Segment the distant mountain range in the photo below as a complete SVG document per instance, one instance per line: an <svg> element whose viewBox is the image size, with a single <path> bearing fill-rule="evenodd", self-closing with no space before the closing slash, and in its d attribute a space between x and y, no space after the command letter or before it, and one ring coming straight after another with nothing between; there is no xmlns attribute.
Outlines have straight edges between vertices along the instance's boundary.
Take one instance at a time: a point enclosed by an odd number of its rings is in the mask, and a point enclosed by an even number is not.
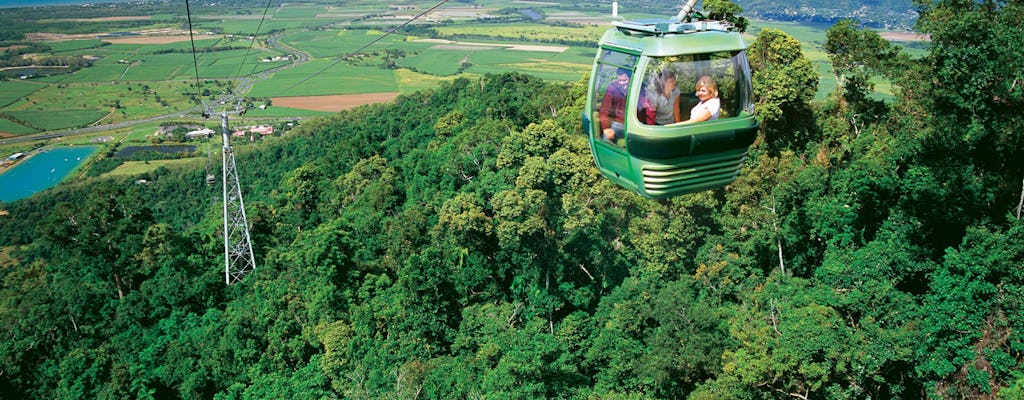
<svg viewBox="0 0 1024 400"><path fill-rule="evenodd" d="M919 16L911 0L809 0L787 1L761 0L731 0L743 8L743 15L748 18L776 20L833 23L842 19L854 19L869 27L892 29L896 30L912 28ZM655 12L669 12L680 9L683 0L619 0L620 5L627 9L646 9ZM703 7L698 3L698 9Z"/></svg>
<svg viewBox="0 0 1024 400"><path fill-rule="evenodd" d="M743 8L745 16L761 19L771 19L825 22L834 22L841 19L855 19L868 26L895 29L912 27L918 17L916 9L910 0L811 0L789 1L749 0L732 0Z"/></svg>

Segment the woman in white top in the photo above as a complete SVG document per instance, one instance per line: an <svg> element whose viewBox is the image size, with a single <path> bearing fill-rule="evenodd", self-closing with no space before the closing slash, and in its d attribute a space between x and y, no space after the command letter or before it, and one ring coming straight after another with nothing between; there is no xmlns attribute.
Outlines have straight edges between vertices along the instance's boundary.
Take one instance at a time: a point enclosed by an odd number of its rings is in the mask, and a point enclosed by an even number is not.
<svg viewBox="0 0 1024 400"><path fill-rule="evenodd" d="M696 94L700 102L691 109L690 119L672 125L694 123L717 119L720 114L720 102L718 88L710 76L702 76L697 82L695 86Z"/></svg>

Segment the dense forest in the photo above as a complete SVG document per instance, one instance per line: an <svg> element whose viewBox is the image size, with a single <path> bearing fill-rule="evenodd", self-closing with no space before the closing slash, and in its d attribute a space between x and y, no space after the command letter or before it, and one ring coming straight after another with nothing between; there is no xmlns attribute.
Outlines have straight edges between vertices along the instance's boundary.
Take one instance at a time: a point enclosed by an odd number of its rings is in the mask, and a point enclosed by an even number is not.
<svg viewBox="0 0 1024 400"><path fill-rule="evenodd" d="M762 131L738 180L724 189L657 201L646 200L599 177L580 129L585 83L553 84L520 73L461 79L381 105L367 106L302 125L285 136L238 148L258 265L240 284L224 286L219 191L204 184L202 167L157 170L145 179L90 178L6 205L0 220L0 240L19 262L0 271L0 394L5 398L161 399L378 398L489 398L715 399L1024 398L1024 222L1020 221L1024 167L1024 71L1009 67L1024 59L1024 2L942 1L925 5L918 28L933 38L928 56L913 60L871 31L845 20L830 28L825 45L841 85L826 101L812 102L818 77L796 40L777 29L763 29L749 49ZM880 77L893 83L895 98L884 102L869 95Z"/></svg>

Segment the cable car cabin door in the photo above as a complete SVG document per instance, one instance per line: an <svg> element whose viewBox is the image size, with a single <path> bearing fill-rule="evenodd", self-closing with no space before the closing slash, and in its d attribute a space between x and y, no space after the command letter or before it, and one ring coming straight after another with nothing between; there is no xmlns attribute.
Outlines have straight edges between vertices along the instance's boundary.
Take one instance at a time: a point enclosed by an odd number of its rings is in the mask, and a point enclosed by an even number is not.
<svg viewBox="0 0 1024 400"><path fill-rule="evenodd" d="M628 111L635 102L631 84L640 51L603 47L598 51L591 77L587 110L584 116L583 126L588 135L596 165L603 175L622 186L636 190L635 180L630 163L631 158L625 148L629 122Z"/></svg>

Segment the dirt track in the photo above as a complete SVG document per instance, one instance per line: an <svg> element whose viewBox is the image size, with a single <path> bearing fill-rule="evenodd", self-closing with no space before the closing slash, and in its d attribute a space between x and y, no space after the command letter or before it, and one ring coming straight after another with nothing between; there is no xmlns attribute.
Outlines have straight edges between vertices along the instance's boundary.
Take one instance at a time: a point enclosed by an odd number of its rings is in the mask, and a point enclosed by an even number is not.
<svg viewBox="0 0 1024 400"><path fill-rule="evenodd" d="M401 93L393 92L386 92L384 93L376 93L353 95L304 96L288 97L272 97L272 105L277 106L319 111L336 112L343 110L351 109L362 105L387 102L394 100Z"/></svg>
<svg viewBox="0 0 1024 400"><path fill-rule="evenodd" d="M164 35L162 36L131 36L115 38L103 38L102 41L116 44L165 44L191 40L188 35ZM211 38L213 36L205 35L195 35L196 40Z"/></svg>
<svg viewBox="0 0 1024 400"><path fill-rule="evenodd" d="M890 41L911 42L930 41L930 37L927 35L923 35L918 33L908 32L880 32L879 35L883 38Z"/></svg>
<svg viewBox="0 0 1024 400"><path fill-rule="evenodd" d="M109 17L87 18L67 18L58 20L58 21L75 22L103 22L126 21L151 20L153 16L113 16Z"/></svg>

